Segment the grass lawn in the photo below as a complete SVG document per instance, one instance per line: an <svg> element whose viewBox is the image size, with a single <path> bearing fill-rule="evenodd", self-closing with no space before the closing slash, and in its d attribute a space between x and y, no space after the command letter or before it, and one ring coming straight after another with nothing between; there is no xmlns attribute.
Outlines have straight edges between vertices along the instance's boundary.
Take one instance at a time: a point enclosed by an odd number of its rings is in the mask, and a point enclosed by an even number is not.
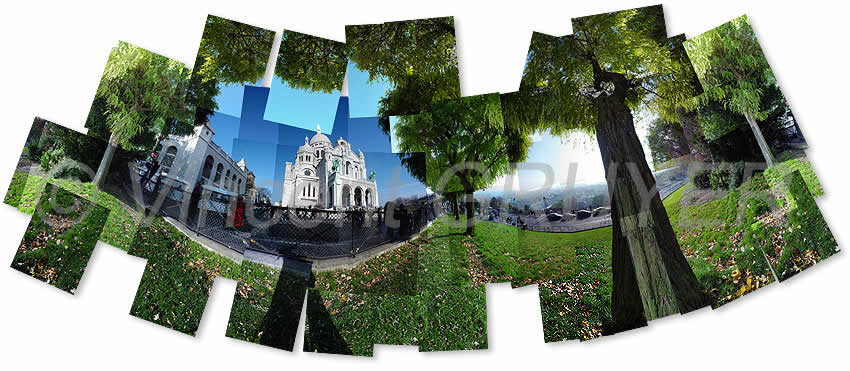
<svg viewBox="0 0 850 371"><path fill-rule="evenodd" d="M739 187L712 201L701 203L688 202L694 185L684 187L665 199L664 203L682 249L703 288L713 296L715 308L777 280L783 280L833 254L837 249L834 239L818 209L813 195L824 193L808 161L803 157L794 157L781 162L761 175L754 176Z"/></svg>
<svg viewBox="0 0 850 371"><path fill-rule="evenodd" d="M480 349L486 347L486 300L484 284L490 282L512 282L517 286L530 283L540 283L544 330L547 341L599 337L604 322L609 320L610 282L610 228L570 234L518 231L515 227L480 221L476 221L476 236L464 237L465 221L445 216L440 218L416 240L412 241L352 269L316 273L316 287L309 293L305 350L344 354L371 355L373 344L402 344L419 345L421 351Z"/></svg>
<svg viewBox="0 0 850 371"><path fill-rule="evenodd" d="M61 189L49 185L39 203L39 211L34 213L11 265L15 269L21 271L58 288L73 294L79 284L86 267L109 214L108 210ZM50 205L56 205L56 210Z"/></svg>
<svg viewBox="0 0 850 371"><path fill-rule="evenodd" d="M130 311L132 315L193 336L200 322L215 277L220 276L232 279L239 279L240 265L227 258L206 249L191 240L162 218L156 217L150 226L139 228L129 252L133 255L147 259L147 264Z"/></svg>
<svg viewBox="0 0 850 371"><path fill-rule="evenodd" d="M226 336L245 341L291 351L294 345L302 308L309 283L307 278L301 278L286 271L249 261L243 261L226 332Z"/></svg>
<svg viewBox="0 0 850 371"><path fill-rule="evenodd" d="M764 175L772 187L777 187L784 179L795 171L799 171L812 196L818 198L824 194L823 188L810 162L803 151L787 151L776 157L776 163L772 168L765 170Z"/></svg>
<svg viewBox="0 0 850 371"><path fill-rule="evenodd" d="M138 224L135 211L108 193L97 190L93 184L87 182L83 183L65 179L58 178L48 180L53 184L74 194L106 208L110 211L109 215L99 240L126 251L129 249ZM37 202L40 198L47 183L48 179L42 177L27 174L19 171L15 171L4 201L8 204L27 214L32 214Z"/></svg>
<svg viewBox="0 0 850 371"><path fill-rule="evenodd" d="M437 220L432 227L422 232L419 238L360 265L354 269L320 272L316 274L315 289L309 292L307 311L307 326L305 334L305 351L371 356L373 344L397 344L418 345L421 351L440 351L470 349L483 349L487 347L486 323L486 300L483 285L475 284L470 273L470 263L467 252L470 245L470 239L462 235L465 225L456 223L444 217Z"/></svg>
<svg viewBox="0 0 850 371"><path fill-rule="evenodd" d="M216 276L234 279L250 279L240 274L239 264L206 248L191 240L162 218L156 216L149 227L139 227L134 211L110 194L100 191L90 183L82 183L66 179L49 179L51 183L75 196L95 203L108 212L101 229L96 230L98 235L92 237L91 249L97 239L148 260L130 312L133 315L188 334L193 334L196 330L208 298L209 291ZM48 180L16 171L5 201L28 214L34 214L37 199L50 194L43 192ZM78 276L82 274L85 264L80 264ZM94 229L89 229L87 233L91 234Z"/></svg>

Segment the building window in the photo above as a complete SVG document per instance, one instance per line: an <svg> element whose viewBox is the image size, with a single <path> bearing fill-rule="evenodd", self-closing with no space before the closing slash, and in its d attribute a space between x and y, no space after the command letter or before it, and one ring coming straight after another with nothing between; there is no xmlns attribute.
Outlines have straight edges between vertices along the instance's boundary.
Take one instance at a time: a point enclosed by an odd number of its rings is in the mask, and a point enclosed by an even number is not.
<svg viewBox="0 0 850 371"><path fill-rule="evenodd" d="M345 173L346 175L350 175L351 166L351 162L349 161L347 161L346 164Z"/></svg>
<svg viewBox="0 0 850 371"><path fill-rule="evenodd" d="M177 153L177 148L174 146L170 146L166 151L165 155L163 156L161 164L163 173L168 173L173 163Z"/></svg>
<svg viewBox="0 0 850 371"><path fill-rule="evenodd" d="M309 169L305 169L303 174L306 176L311 176L312 174L310 170Z"/></svg>
<svg viewBox="0 0 850 371"><path fill-rule="evenodd" d="M204 180L209 181L214 163L214 160L212 156L208 156L206 157L202 172L202 176Z"/></svg>
<svg viewBox="0 0 850 371"><path fill-rule="evenodd" d="M225 176L224 181L224 189L229 189L230 187L230 170L228 169Z"/></svg>
<svg viewBox="0 0 850 371"><path fill-rule="evenodd" d="M223 169L223 164L219 163L216 168L216 172L213 184L216 186L220 186Z"/></svg>
<svg viewBox="0 0 850 371"><path fill-rule="evenodd" d="M243 193L242 188L242 179L238 179L237 190L238 193Z"/></svg>
<svg viewBox="0 0 850 371"><path fill-rule="evenodd" d="M231 191L235 192L237 191L236 186L236 175L234 174L231 179Z"/></svg>

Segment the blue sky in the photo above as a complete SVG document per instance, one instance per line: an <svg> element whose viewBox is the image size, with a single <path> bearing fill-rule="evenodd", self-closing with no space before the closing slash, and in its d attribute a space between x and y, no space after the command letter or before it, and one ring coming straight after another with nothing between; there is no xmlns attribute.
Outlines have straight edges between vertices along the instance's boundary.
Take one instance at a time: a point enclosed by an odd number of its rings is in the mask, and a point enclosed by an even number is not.
<svg viewBox="0 0 850 371"><path fill-rule="evenodd" d="M273 190L273 202L281 199L283 171L286 161L294 162L297 147L281 142L284 138L272 138L269 125L276 123L289 127L309 130L308 138L312 136L317 126L334 141L333 133L346 139L355 150L364 152L368 171L375 171L379 189L378 196L381 203L393 198L423 195L426 188L408 174L392 151L390 138L381 131L378 125L377 110L379 100L391 86L384 81L368 82L368 74L349 64L348 69L349 111L348 130L334 132L334 121L341 92L325 93L313 93L294 89L276 77L269 91L263 118L268 123L239 127L245 86L240 84L220 85L221 93L216 98L219 108L210 121L216 136L212 139L237 162L244 157L249 168L254 172L259 186L264 186ZM293 130L277 130L281 133L288 133ZM300 145L303 138L297 138ZM241 129L243 137L239 137Z"/></svg>
<svg viewBox="0 0 850 371"><path fill-rule="evenodd" d="M360 71L354 63L350 63L347 70L348 76L348 84L350 100L350 107L351 117L372 117L377 116L377 109L379 100L391 86L386 80L368 81L369 76L367 72Z"/></svg>

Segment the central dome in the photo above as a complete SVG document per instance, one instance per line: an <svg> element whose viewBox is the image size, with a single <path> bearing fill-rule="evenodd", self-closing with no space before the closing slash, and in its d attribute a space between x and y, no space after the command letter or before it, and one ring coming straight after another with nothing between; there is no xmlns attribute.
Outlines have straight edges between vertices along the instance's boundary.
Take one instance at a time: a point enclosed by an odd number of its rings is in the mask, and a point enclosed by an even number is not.
<svg viewBox="0 0 850 371"><path fill-rule="evenodd" d="M319 143L331 143L331 142L327 136L321 133L321 129L317 124L317 130L315 135L310 139L309 144L312 145Z"/></svg>

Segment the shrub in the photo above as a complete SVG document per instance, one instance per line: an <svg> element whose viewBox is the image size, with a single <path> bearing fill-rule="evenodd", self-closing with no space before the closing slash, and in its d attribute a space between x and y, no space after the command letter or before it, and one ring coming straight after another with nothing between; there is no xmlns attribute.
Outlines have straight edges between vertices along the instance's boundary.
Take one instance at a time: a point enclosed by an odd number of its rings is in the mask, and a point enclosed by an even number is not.
<svg viewBox="0 0 850 371"><path fill-rule="evenodd" d="M696 187L702 189L706 189L711 188L710 178L711 170L699 170L694 172L692 176L691 181Z"/></svg>
<svg viewBox="0 0 850 371"><path fill-rule="evenodd" d="M736 188L742 185L744 181L745 163L741 161L730 163L725 164L728 170L729 178L729 186L732 188Z"/></svg>
<svg viewBox="0 0 850 371"><path fill-rule="evenodd" d="M721 167L710 172L709 177L710 188L717 190L724 190L729 188L729 172Z"/></svg>
<svg viewBox="0 0 850 371"><path fill-rule="evenodd" d="M41 169L45 171L49 171L55 165L64 157L64 153L60 147L56 147L48 150L41 155L40 160L40 165Z"/></svg>
<svg viewBox="0 0 850 371"><path fill-rule="evenodd" d="M725 162L720 164L715 169L710 171L708 175L708 183L710 188L717 190L732 190L742 185L744 181L745 163L740 161L738 162L727 163Z"/></svg>

